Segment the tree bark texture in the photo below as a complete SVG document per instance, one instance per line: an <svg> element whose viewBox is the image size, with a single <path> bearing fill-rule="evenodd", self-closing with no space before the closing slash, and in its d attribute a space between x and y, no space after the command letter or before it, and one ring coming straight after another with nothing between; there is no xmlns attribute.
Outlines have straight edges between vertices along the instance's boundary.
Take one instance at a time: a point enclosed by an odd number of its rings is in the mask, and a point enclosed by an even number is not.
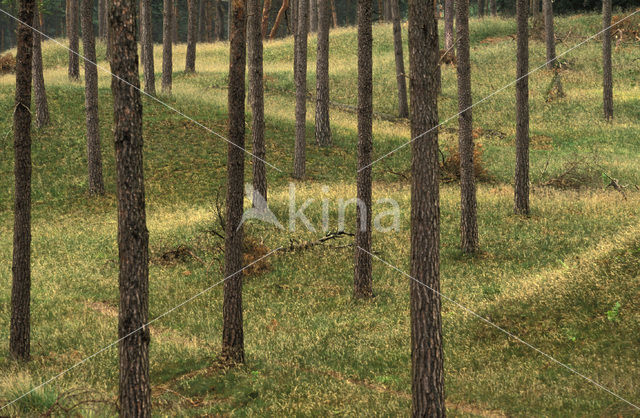
<svg viewBox="0 0 640 418"><path fill-rule="evenodd" d="M556 60L555 62L556 54L555 45L554 22L552 3L552 0L543 0L543 11L545 23L545 34L547 69L552 69L556 67Z"/></svg>
<svg viewBox="0 0 640 418"><path fill-rule="evenodd" d="M453 47L454 37L454 27L455 5L455 0L445 0L444 17L444 31L445 41L444 45L446 51Z"/></svg>
<svg viewBox="0 0 640 418"><path fill-rule="evenodd" d="M330 20L330 0L317 0L319 18L318 23L317 52L316 75L316 101L315 124L315 131L316 141L319 146L331 146L332 142L329 113L329 42Z"/></svg>
<svg viewBox="0 0 640 418"><path fill-rule="evenodd" d="M307 48L308 28L309 24L308 19L308 1L304 0L298 0L298 15L296 27L294 75L296 87L296 105L295 109L296 117L296 133L294 155L294 168L293 177L297 179L302 179L305 174L305 164L306 156L305 152L306 144L306 100Z"/></svg>
<svg viewBox="0 0 640 418"><path fill-rule="evenodd" d="M164 0L163 5L163 57L162 80L162 91L165 93L171 93L172 85L172 38L173 6L173 0Z"/></svg>
<svg viewBox="0 0 640 418"><path fill-rule="evenodd" d="M410 284L412 368L412 413L414 417L441 417L445 415L442 337L441 330L441 305L439 291L439 240L440 232L438 142L437 130L433 129L438 123L436 76L439 56L438 35L433 1L409 0L410 91L411 103L411 137L416 137L430 131L412 144L411 241L411 275L414 279Z"/></svg>
<svg viewBox="0 0 640 418"><path fill-rule="evenodd" d="M318 1L320 0L308 0L310 1L309 10L310 28L310 32L314 32L313 33L317 32L318 28L319 11L318 8L319 6Z"/></svg>
<svg viewBox="0 0 640 418"><path fill-rule="evenodd" d="M194 73L195 71L196 53L197 33L197 7L196 0L188 0L188 22L187 45L185 69L185 72L190 73Z"/></svg>
<svg viewBox="0 0 640 418"><path fill-rule="evenodd" d="M174 0L173 2L172 25L171 31L172 35L172 40L173 44L178 44L179 40L178 25L179 19L179 15L178 0Z"/></svg>
<svg viewBox="0 0 640 418"><path fill-rule="evenodd" d="M143 56L144 70L144 91L151 95L156 95L155 80L154 47L153 39L152 28L151 3L151 0L141 0L141 27L142 45L141 52Z"/></svg>
<svg viewBox="0 0 640 418"><path fill-rule="evenodd" d="M264 0L263 12L262 16L261 29L262 37L266 39L268 31L269 17L271 10L271 8L272 0ZM294 15L296 13L296 9L294 9L293 11Z"/></svg>
<svg viewBox="0 0 640 418"><path fill-rule="evenodd" d="M33 88L33 95L35 100L36 114L36 126L40 128L50 124L50 115L49 111L43 72L42 50L41 41L42 36L36 31L41 29L41 19L37 4L34 8L33 27L37 30L33 32L32 76Z"/></svg>
<svg viewBox="0 0 640 418"><path fill-rule="evenodd" d="M79 21L78 16L78 0L67 0L69 4L68 13L69 11L68 21L69 25L68 29L69 37L69 56L68 75L71 81L76 81L79 79L79 58L77 54L79 51L79 34L78 25Z"/></svg>
<svg viewBox="0 0 640 418"><path fill-rule="evenodd" d="M338 27L338 21L337 12L335 4L335 0L331 0L331 4L332 22L332 26L335 27L333 28Z"/></svg>
<svg viewBox="0 0 640 418"><path fill-rule="evenodd" d="M478 13L479 17L484 17L485 13L485 6L486 8L485 1L487 0L478 0Z"/></svg>
<svg viewBox="0 0 640 418"><path fill-rule="evenodd" d="M107 22L106 19L106 10L104 6L104 4L105 0L98 0L98 35L101 39L105 38Z"/></svg>
<svg viewBox="0 0 640 418"><path fill-rule="evenodd" d="M603 43L602 49L603 75L603 106L604 118L610 121L613 117L613 90L612 67L611 34L610 28L611 24L612 4L611 0L603 0L602 12L603 18L603 31L602 35Z"/></svg>
<svg viewBox="0 0 640 418"><path fill-rule="evenodd" d="M399 117L404 118L408 117L408 103L406 81L403 52L402 33L399 8L398 0L390 0L393 25L394 48L395 56L396 73L398 93Z"/></svg>
<svg viewBox="0 0 640 418"><path fill-rule="evenodd" d="M530 211L529 206L529 109L528 69L529 63L528 40L528 27L527 16L528 6L526 0L517 0L517 71L516 94L516 163L514 204L516 214L528 215Z"/></svg>
<svg viewBox="0 0 640 418"><path fill-rule="evenodd" d="M269 39L273 39L276 37L279 26L285 14L289 7L289 0L283 0L281 8L279 10L277 15L273 26L271 31L269 35Z"/></svg>

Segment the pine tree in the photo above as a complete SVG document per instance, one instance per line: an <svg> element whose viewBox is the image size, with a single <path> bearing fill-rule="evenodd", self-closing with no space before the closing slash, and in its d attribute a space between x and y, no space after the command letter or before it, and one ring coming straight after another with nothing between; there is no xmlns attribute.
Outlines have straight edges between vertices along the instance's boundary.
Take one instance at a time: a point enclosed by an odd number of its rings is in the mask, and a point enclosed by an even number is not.
<svg viewBox="0 0 640 418"><path fill-rule="evenodd" d="M329 42L330 20L330 7L329 0L318 0L318 26L317 49L316 80L316 102L315 125L315 133L316 141L319 146L330 146L332 143L329 112Z"/></svg>
<svg viewBox="0 0 640 418"><path fill-rule="evenodd" d="M528 6L526 0L517 0L517 61L516 104L516 163L514 200L515 204L515 213L519 214L528 215L530 210L529 205L529 127L528 70L529 63L528 40L528 27L527 16Z"/></svg>

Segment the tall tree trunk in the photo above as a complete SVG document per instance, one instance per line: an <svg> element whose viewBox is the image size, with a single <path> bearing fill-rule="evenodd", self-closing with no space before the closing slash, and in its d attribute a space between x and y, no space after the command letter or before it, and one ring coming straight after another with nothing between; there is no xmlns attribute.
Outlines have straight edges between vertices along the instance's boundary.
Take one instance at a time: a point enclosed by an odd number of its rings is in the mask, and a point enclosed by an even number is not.
<svg viewBox="0 0 640 418"><path fill-rule="evenodd" d="M269 19L271 8L272 0L264 0L264 4L262 16L261 29L262 37L266 39L268 28ZM294 14L296 13L296 9L294 9Z"/></svg>
<svg viewBox="0 0 640 418"><path fill-rule="evenodd" d="M33 93L35 101L36 113L36 126L40 128L50 124L50 116L43 73L43 67L41 41L41 36L38 31L42 27L40 15L37 4L34 8L33 26L36 30L33 33L32 77L33 87Z"/></svg>
<svg viewBox="0 0 640 418"><path fill-rule="evenodd" d="M354 287L354 298L373 298L372 281L371 244L372 187L371 170L372 148L372 48L373 41L372 32L372 0L358 0L358 145L358 157L357 190L358 205L356 219Z"/></svg>
<svg viewBox="0 0 640 418"><path fill-rule="evenodd" d="M330 20L330 7L329 0L318 0L318 11L319 17L318 26L317 49L316 78L316 101L315 124L315 131L316 141L319 146L330 146L332 143L329 114L329 42Z"/></svg>
<svg viewBox="0 0 640 418"><path fill-rule="evenodd" d="M439 292L440 288L439 271L439 247L440 225L439 192L438 138L436 127L438 123L436 72L439 55L437 21L434 17L434 2L420 0L409 0L410 93L411 101L411 137L423 136L412 143L411 239L411 275L414 279L410 284L412 368L412 401L414 417L445 417L443 361L441 325L441 304Z"/></svg>
<svg viewBox="0 0 640 418"><path fill-rule="evenodd" d="M542 23L542 18L540 10L540 0L532 0L531 5L532 9L533 21L533 27L539 27Z"/></svg>
<svg viewBox="0 0 640 418"><path fill-rule="evenodd" d="M142 104L140 96L136 25L136 0L111 0L109 12L113 49L111 68L114 77L111 83L114 105L114 138L117 178L119 273L120 302L118 327L120 368L119 403L121 416L151 417L151 406L148 347L150 338L148 324L148 231L146 225L143 161Z"/></svg>
<svg viewBox="0 0 640 418"><path fill-rule="evenodd" d="M318 28L318 1L320 0L308 0L310 1L309 10L310 28L310 32L314 33L317 32Z"/></svg>
<svg viewBox="0 0 640 418"><path fill-rule="evenodd" d="M178 44L179 40L178 24L179 20L179 15L178 0L174 0L173 2L172 25L172 40L173 44Z"/></svg>
<svg viewBox="0 0 640 418"><path fill-rule="evenodd" d="M612 68L611 34L610 28L611 24L612 4L611 0L603 0L602 12L603 18L603 44L602 48L603 76L603 104L604 118L610 121L613 117L613 91Z"/></svg>
<svg viewBox="0 0 640 418"><path fill-rule="evenodd" d="M229 87L228 98L229 120L229 136L230 142L228 146L226 211L225 270L223 313L222 360L229 364L244 363L243 315L242 308L242 273L238 271L242 268L242 254L243 232L240 224L243 210L244 190L244 163L245 107L246 23L246 0L232 0L231 7Z"/></svg>
<svg viewBox="0 0 640 418"><path fill-rule="evenodd" d="M162 84L162 89L163 93L171 93L172 85L172 30L173 0L164 0L163 7L163 51Z"/></svg>
<svg viewBox="0 0 640 418"><path fill-rule="evenodd" d="M249 71L249 94L252 111L252 150L254 155L253 162L253 187L254 191L253 206L258 209L267 209L262 205L267 203L267 188L266 169L264 161L266 157L264 131L265 127L264 114L263 56L262 31L262 9L260 0L248 0L248 18L247 27Z"/></svg>
<svg viewBox="0 0 640 418"><path fill-rule="evenodd" d="M101 143L100 139L98 109L98 79L97 68L95 64L96 60L95 36L93 25L93 0L81 0L81 16L82 38L85 60L84 59L85 75L85 105L87 136L88 185L90 194L104 194L104 186L102 170Z"/></svg>
<svg viewBox="0 0 640 418"><path fill-rule="evenodd" d="M216 40L214 32L213 20L215 15L214 6L215 8L214 0L206 0L205 7L205 14L206 18L205 25L205 38L207 42L212 42Z"/></svg>
<svg viewBox="0 0 640 418"><path fill-rule="evenodd" d="M106 27L106 15L104 5L104 0L98 0L98 35L100 39L104 38L105 31Z"/></svg>
<svg viewBox="0 0 640 418"><path fill-rule="evenodd" d="M495 0L489 0L490 6L491 16L493 17L497 17L497 1Z"/></svg>
<svg viewBox="0 0 640 418"><path fill-rule="evenodd" d="M196 0L188 0L188 22L187 45L186 57L185 72L190 73L194 73L195 71L197 32L197 18L196 14L197 10Z"/></svg>
<svg viewBox="0 0 640 418"><path fill-rule="evenodd" d="M455 0L445 0L444 17L444 31L445 41L444 45L446 51L453 47L454 39L454 26L455 4Z"/></svg>
<svg viewBox="0 0 640 418"><path fill-rule="evenodd" d="M552 5L552 0L543 0L543 10L545 22L545 31L546 53L546 58L547 62L546 65L547 69L553 69L556 65L555 59L556 57L555 45L554 22L553 12Z"/></svg>
<svg viewBox="0 0 640 418"><path fill-rule="evenodd" d="M517 214L529 215L529 204L529 127L528 68L529 64L528 39L528 27L527 16L528 6L526 0L517 0L516 6L517 12L517 71L516 94L516 160L514 206Z"/></svg>
<svg viewBox="0 0 640 418"><path fill-rule="evenodd" d="M67 0L69 3L69 19L68 17L69 27L68 31L69 33L69 57L68 76L73 81L77 81L79 77L79 58L77 54L79 51L78 8L78 0Z"/></svg>
<svg viewBox="0 0 640 418"><path fill-rule="evenodd" d="M466 253L473 253L478 250L477 204L474 165L474 145L472 131L472 110L471 77L469 31L469 0L457 0L456 9L457 50L458 99L459 117L459 146L461 190L461 248Z"/></svg>
<svg viewBox="0 0 640 418"><path fill-rule="evenodd" d="M307 43L309 22L308 21L308 6L309 4L307 0L298 0L298 12L296 28L295 47L295 52L294 75L296 87L296 104L295 108L296 120L296 131L294 157L294 168L293 177L297 179L302 179L305 174L306 152L306 116L307 50Z"/></svg>
<svg viewBox="0 0 640 418"><path fill-rule="evenodd" d="M479 17L484 17L485 13L485 1L487 0L478 0L478 13Z"/></svg>
<svg viewBox="0 0 640 418"><path fill-rule="evenodd" d="M30 262L31 257L31 110L32 53L33 45L33 31L26 25L18 24L17 34L16 77L15 106L13 114L14 152L14 173L15 181L14 204L14 224L11 301L10 352L12 358L21 361L27 361L30 357L30 300L31 278ZM19 0L18 19L32 26L35 6L35 0Z"/></svg>
<svg viewBox="0 0 640 418"><path fill-rule="evenodd" d="M394 46L398 95L399 113L399 117L404 118L408 117L408 105L406 81L404 64L403 49L401 24L398 0L390 0L393 23L393 28Z"/></svg>
<svg viewBox="0 0 640 418"><path fill-rule="evenodd" d="M198 9L197 36L197 40L202 43L206 42L205 27L206 27L205 23L206 19L205 12L206 8L205 7L205 0L198 0Z"/></svg>
<svg viewBox="0 0 640 418"><path fill-rule="evenodd" d="M335 2L335 0L330 0L331 2L332 23L332 27L336 28L337 26L338 28L338 20L336 7Z"/></svg>
<svg viewBox="0 0 640 418"><path fill-rule="evenodd" d="M105 18L107 21L107 26L105 30L106 50L106 59L110 62L112 54L112 49L111 40L112 42L111 26L109 22L109 11L113 0L104 0L105 14Z"/></svg>
<svg viewBox="0 0 640 418"><path fill-rule="evenodd" d="M155 82L154 47L152 31L151 0L141 0L141 27L142 45L141 52L143 56L144 72L145 92L151 95L156 95Z"/></svg>
<svg viewBox="0 0 640 418"><path fill-rule="evenodd" d="M276 37L278 29L282 19L284 16L286 11L289 7L289 0L283 0L282 6L281 7L276 17L276 19L269 35L269 39L273 39Z"/></svg>
<svg viewBox="0 0 640 418"><path fill-rule="evenodd" d="M224 18L224 14L221 0L217 0L215 10L215 24L216 40L221 41L225 39L224 25L223 22Z"/></svg>

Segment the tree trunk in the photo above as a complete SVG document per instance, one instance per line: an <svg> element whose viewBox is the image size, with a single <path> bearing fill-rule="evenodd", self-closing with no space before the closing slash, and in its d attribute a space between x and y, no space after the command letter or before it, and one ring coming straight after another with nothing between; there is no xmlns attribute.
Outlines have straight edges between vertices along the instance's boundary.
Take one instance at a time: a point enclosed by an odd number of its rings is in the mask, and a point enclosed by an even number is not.
<svg viewBox="0 0 640 418"><path fill-rule="evenodd" d="M271 9L272 0L264 0L264 4L262 16L261 29L262 37L266 39L268 29L269 17ZM295 14L295 9L294 12Z"/></svg>
<svg viewBox="0 0 640 418"><path fill-rule="evenodd" d="M320 0L308 0L310 1L309 10L310 28L310 32L314 33L317 32L318 28L318 1Z"/></svg>
<svg viewBox="0 0 640 418"><path fill-rule="evenodd" d="M457 0L456 9L457 50L458 99L459 117L459 144L461 191L461 249L468 254L476 252L478 247L477 204L474 165L474 145L472 131L472 108L470 52L469 27L469 0Z"/></svg>
<svg viewBox="0 0 640 418"><path fill-rule="evenodd" d="M178 0L174 0L173 2L172 25L172 40L173 44L178 44L179 40L179 36L178 27L179 17Z"/></svg>
<svg viewBox="0 0 640 418"><path fill-rule="evenodd" d="M545 31L546 53L546 58L547 62L546 65L547 69L553 69L556 65L555 59L556 57L555 45L554 22L553 12L552 5L552 0L543 0L543 11L545 22Z"/></svg>
<svg viewBox="0 0 640 418"><path fill-rule="evenodd" d="M454 33L453 35L454 27L455 4L455 0L445 0L444 19L444 30L445 42L444 46L446 51L452 48L454 41Z"/></svg>
<svg viewBox="0 0 640 418"><path fill-rule="evenodd" d="M411 275L414 279L410 284L412 368L412 401L414 417L445 417L445 410L440 296L439 269L439 238L440 232L438 141L437 129L438 119L436 79L436 72L439 55L437 21L434 17L434 3L429 1L409 0L410 93L411 101L411 137L423 136L418 140L412 142L411 243Z"/></svg>
<svg viewBox="0 0 640 418"><path fill-rule="evenodd" d="M539 27L542 23L540 8L540 0L532 0L532 4L531 2L532 7L533 23L533 27Z"/></svg>
<svg viewBox="0 0 640 418"><path fill-rule="evenodd" d="M398 0L390 0L393 23L394 49L395 53L396 74L398 91L399 117L404 118L408 117L408 105L406 81L404 63L403 52L402 33Z"/></svg>
<svg viewBox="0 0 640 418"><path fill-rule="evenodd" d="M243 210L244 190L244 178L245 92L245 80L246 50L245 38L246 22L246 0L232 0L231 7L229 84L228 100L229 118L229 137L227 171L225 262L225 273L223 311L222 361L231 365L244 362L243 316L242 307L242 254L243 232L240 224Z"/></svg>
<svg viewBox="0 0 640 418"><path fill-rule="evenodd" d="M269 36L269 39L274 39L277 34L277 31L281 22L282 18L284 17L285 13L289 6L289 0L283 0L282 6L281 7L278 13L275 21Z"/></svg>
<svg viewBox="0 0 640 418"><path fill-rule="evenodd" d="M332 21L332 25L334 28L338 27L338 20L336 7L335 2L335 0L331 0L331 5Z"/></svg>
<svg viewBox="0 0 640 418"><path fill-rule="evenodd" d="M163 93L171 93L172 85L172 30L173 0L164 0L163 7L163 55L162 88Z"/></svg>
<svg viewBox="0 0 640 418"><path fill-rule="evenodd" d="M69 3L69 15L68 19L69 25L68 29L69 35L69 58L68 75L70 80L75 81L79 80L79 58L77 54L79 51L78 9L78 0L67 0Z"/></svg>
<svg viewBox="0 0 640 418"><path fill-rule="evenodd" d="M603 75L603 104L604 118L607 120L612 120L613 116L613 91L612 68L611 34L610 28L611 24L612 4L611 0L603 0L603 4L602 8L603 12L603 45L602 49Z"/></svg>
<svg viewBox="0 0 640 418"><path fill-rule="evenodd" d="M112 37L111 30L111 26L109 22L109 12L111 5L112 0L104 0L105 14L105 18L107 22L105 30L106 50L106 59L110 62L112 54L112 48L111 41Z"/></svg>
<svg viewBox="0 0 640 418"><path fill-rule="evenodd" d="M514 207L517 214L529 215L529 208L529 127L528 68L529 55L528 48L528 27L527 16L528 6L526 0L517 0L516 6L517 12L517 71L516 94L516 159Z"/></svg>
<svg viewBox="0 0 640 418"><path fill-rule="evenodd" d="M263 56L262 31L262 9L260 0L248 0L248 18L247 27L249 71L249 94L252 111L252 150L254 155L253 162L253 187L254 191L253 206L258 209L266 209L267 195L267 188L266 169L264 161L266 157L264 131L265 127L264 114Z"/></svg>
<svg viewBox="0 0 640 418"><path fill-rule="evenodd" d="M298 0L298 13L296 26L294 75L296 87L296 105L295 109L296 117L296 132L294 158L294 168L293 177L297 179L302 179L305 174L305 166L306 158L305 154L306 142L306 109L307 45L308 29L309 25L308 18L308 1L304 0Z"/></svg>
<svg viewBox="0 0 640 418"><path fill-rule="evenodd" d="M330 19L330 7L329 0L318 0L319 15L317 45L316 82L316 98L315 129L316 143L320 146L330 146L332 143L329 114L329 41Z"/></svg>
<svg viewBox="0 0 640 418"><path fill-rule="evenodd" d="M478 0L478 16L480 17L484 17L485 13L485 0Z"/></svg>
<svg viewBox="0 0 640 418"><path fill-rule="evenodd" d="M155 85L154 54L153 47L154 47L152 31L151 0L141 0L141 27L142 45L141 52L143 56L144 72L145 92L151 95L155 95L156 93Z"/></svg>
<svg viewBox="0 0 640 418"><path fill-rule="evenodd" d="M98 13L98 35L100 39L104 38L104 35L106 27L106 15L104 5L104 0L98 0L98 7L97 5Z"/></svg>
<svg viewBox="0 0 640 418"><path fill-rule="evenodd" d="M30 358L30 299L31 277L30 265L31 257L31 130L31 95L33 32L29 26L19 24L17 31L16 76L15 105L13 114L14 152L14 173L15 181L14 204L14 225L11 302L11 317L9 345L11 357L16 360L27 362ZM32 25L35 6L35 0L19 0L18 20Z"/></svg>
<svg viewBox="0 0 640 418"><path fill-rule="evenodd" d="M223 25L224 15L222 5L222 0L217 0L215 10L215 24L216 40L221 41L225 39L224 24Z"/></svg>
<svg viewBox="0 0 640 418"><path fill-rule="evenodd" d="M213 20L215 15L214 6L215 8L214 0L205 0L205 14L204 12L205 20L205 38L207 42L212 42L217 39L215 39Z"/></svg>
<svg viewBox="0 0 640 418"><path fill-rule="evenodd" d="M185 72L190 73L194 73L195 71L197 32L197 18L196 14L197 10L196 0L188 0L188 22L187 45L186 57Z"/></svg>
<svg viewBox="0 0 640 418"><path fill-rule="evenodd" d="M490 5L491 15L493 17L497 17L497 4L496 0L489 0Z"/></svg>
<svg viewBox="0 0 640 418"><path fill-rule="evenodd" d="M102 169L101 143L100 139L98 109L98 79L97 68L95 64L96 60L95 36L93 25L93 0L81 0L81 19L83 50L86 60L84 60L85 74L85 107L87 134L88 187L90 194L96 194L100 195L104 194L104 186Z"/></svg>
<svg viewBox="0 0 640 418"><path fill-rule="evenodd" d="M354 294L354 298L373 298L372 281L371 246L372 184L371 174L372 142L372 46L373 42L372 31L372 0L358 0L358 142L358 157L357 190L358 205L356 215Z"/></svg>
<svg viewBox="0 0 640 418"><path fill-rule="evenodd" d="M205 12L206 8L205 7L205 0L198 0L197 31L197 41L202 43L206 42L205 33L205 18L206 20Z"/></svg>
<svg viewBox="0 0 640 418"><path fill-rule="evenodd" d="M109 15L113 45L111 68L114 77L111 83L114 105L114 138L117 179L119 271L119 282L120 302L118 327L120 368L119 403L121 416L149 417L151 413L148 348L150 337L148 322L148 231L146 225L143 163L142 104L140 97L136 25L136 0L111 0Z"/></svg>
<svg viewBox="0 0 640 418"><path fill-rule="evenodd" d="M36 30L33 33L32 77L33 87L33 93L35 101L36 113L36 126L40 128L50 124L50 116L43 73L43 67L41 41L41 36L38 31L42 26L37 4L34 8L33 26Z"/></svg>

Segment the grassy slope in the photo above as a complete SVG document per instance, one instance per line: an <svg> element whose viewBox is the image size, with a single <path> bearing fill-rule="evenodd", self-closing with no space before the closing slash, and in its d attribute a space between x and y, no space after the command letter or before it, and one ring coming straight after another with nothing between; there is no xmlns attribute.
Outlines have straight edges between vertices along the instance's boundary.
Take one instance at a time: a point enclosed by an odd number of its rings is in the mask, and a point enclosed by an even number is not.
<svg viewBox="0 0 640 418"><path fill-rule="evenodd" d="M321 249L273 256L264 272L247 277L245 288L247 366L229 372L209 367L219 349L221 296L220 286L153 325L151 353L154 404L158 413L319 414L406 414L410 406L408 291L407 280L380 263L374 263L376 299L369 304L351 301L352 249ZM486 167L494 181L479 186L479 217L483 255L469 260L458 252L458 188L451 183L442 187L442 292L491 319L626 398L638 400L640 391L632 380L639 370L639 334L638 196L631 192L627 201L592 178L590 188L570 192L538 187L532 195L533 217L525 219L511 215L514 128L513 91L511 87L473 110L477 126L505 134L481 137ZM100 74L101 122L108 195L96 200L86 196L83 87L66 81L65 52L49 42L45 46L46 80L54 124L34 134L33 362L21 368L3 358L0 364L0 399L8 400L113 341L116 335L117 265L113 148L109 136L112 123L109 77ZM213 209L216 193L223 188L226 144L148 98L145 104L145 157L151 251L151 318L221 279L220 241L207 231L216 226ZM596 415L633 414L628 406L445 302L443 306L447 394L451 415ZM614 54L616 120L610 125L600 121L599 43L592 41L565 57L570 69L562 74L568 98L545 104L544 93L552 75L543 69L531 77L532 180L564 172L564 165L578 155L598 155L605 170L625 183L640 183L637 163L640 104L635 45L622 45ZM285 173L269 170L270 202L276 214L285 216L288 210L288 184L293 151L293 114L292 41L287 39L268 43L265 53L268 158ZM356 120L350 113L332 110L335 148L308 147L308 181L298 184L298 199L315 198L307 213L315 226L320 226L321 198L331 199L331 230L338 227L336 199L354 197ZM197 76L176 73L173 98L160 97L216 131L225 133L227 44L199 45ZM514 79L514 23L507 20L472 21L473 97L479 99ZM14 413L46 411L60 395L82 387L86 399L115 399L117 380L117 353L113 348L17 404ZM407 148L374 166L374 198L391 197L399 202L403 215L398 233L374 234L374 249L385 259L408 271L409 185L390 173L407 170L410 154ZM0 142L0 246L2 289L0 293L0 351L7 352L11 243L12 149L9 135ZM356 104L356 32L348 27L331 33L331 100ZM375 26L374 108L378 112L395 113L394 68L390 26ZM374 121L375 155L381 155L408 140L408 124ZM558 18L558 34L572 33L558 53L599 29L598 16ZM254 222L246 232L271 248L322 235L300 231L290 235ZM455 69L445 68L440 106L441 120L456 113ZM10 131L13 77L3 75L0 79L0 133ZM160 254L187 245L197 257L176 263L160 263ZM532 68L543 63L544 45L536 41L531 44ZM315 39L310 39L309 87L314 86ZM175 48L175 68L183 67L185 47ZM443 128L441 142L454 145L455 134ZM313 107L308 107L308 134L312 139ZM156 50L156 68L160 68L160 50ZM348 213L347 225L353 224L353 210Z"/></svg>

